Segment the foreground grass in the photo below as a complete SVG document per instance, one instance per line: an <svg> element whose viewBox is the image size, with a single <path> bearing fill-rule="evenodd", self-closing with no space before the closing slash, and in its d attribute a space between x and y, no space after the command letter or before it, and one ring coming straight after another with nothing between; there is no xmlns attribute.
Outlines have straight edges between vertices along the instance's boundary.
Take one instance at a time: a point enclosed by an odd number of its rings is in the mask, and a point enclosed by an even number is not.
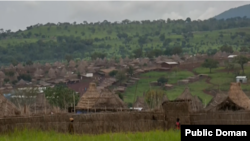
<svg viewBox="0 0 250 141"><path fill-rule="evenodd" d="M83 141L81 140L88 141L180 141L180 132L178 131L172 131L172 130L164 132L165 131L154 131L148 132L128 133L111 133L99 135L71 135L67 134L57 133L53 131L48 132L36 131L25 130L23 131L16 131L10 134L2 135L0 136L0 140L3 141Z"/></svg>

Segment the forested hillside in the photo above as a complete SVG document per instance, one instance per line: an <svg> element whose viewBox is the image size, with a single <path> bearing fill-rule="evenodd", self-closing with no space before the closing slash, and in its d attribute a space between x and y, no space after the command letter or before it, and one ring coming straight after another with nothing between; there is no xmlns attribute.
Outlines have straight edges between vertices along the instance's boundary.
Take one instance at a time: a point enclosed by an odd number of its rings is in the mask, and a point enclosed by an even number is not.
<svg viewBox="0 0 250 141"><path fill-rule="evenodd" d="M0 29L0 60L1 64L7 64L21 62L28 62L33 61L48 62L73 58L88 59L99 57L105 57L109 58L114 57L137 57L146 56L151 57L163 54L167 55L189 53L189 54L204 53L213 54L223 46L223 49L227 51L236 50L240 50L248 51L250 44L250 19L244 18L234 18L226 20L220 20L212 19L201 21L192 21L189 17L185 20L163 20L151 21L147 20L141 21L134 21L124 20L120 23L116 22L112 23L108 21L93 23L84 22L79 24L73 23L48 23L44 25L38 24L32 26L28 26L26 31L10 32L12 31Z"/></svg>
<svg viewBox="0 0 250 141"><path fill-rule="evenodd" d="M245 5L238 7L230 9L214 17L214 18L218 19L222 19L235 18L239 17L244 18L250 18L250 4L246 5Z"/></svg>

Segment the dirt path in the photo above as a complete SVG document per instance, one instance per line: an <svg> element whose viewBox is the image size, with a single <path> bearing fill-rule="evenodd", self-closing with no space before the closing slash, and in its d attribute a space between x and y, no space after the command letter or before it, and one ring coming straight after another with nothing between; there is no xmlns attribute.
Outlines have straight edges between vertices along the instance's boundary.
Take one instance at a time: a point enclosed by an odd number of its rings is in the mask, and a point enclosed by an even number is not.
<svg viewBox="0 0 250 141"><path fill-rule="evenodd" d="M206 77L205 80L206 83L214 86L216 85L210 82L211 78L212 77ZM208 91L205 89L203 90L202 90L205 94L210 95L214 97L216 94L214 93L212 93ZM191 70L192 73L196 75L198 75L198 73L197 73L193 70Z"/></svg>

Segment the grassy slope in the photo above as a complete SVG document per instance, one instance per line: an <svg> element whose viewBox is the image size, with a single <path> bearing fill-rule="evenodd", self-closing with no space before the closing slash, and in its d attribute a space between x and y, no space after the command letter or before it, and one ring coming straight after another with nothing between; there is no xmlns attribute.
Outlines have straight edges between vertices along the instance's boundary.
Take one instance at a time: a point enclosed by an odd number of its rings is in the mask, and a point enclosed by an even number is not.
<svg viewBox="0 0 250 141"><path fill-rule="evenodd" d="M113 133L98 135L93 136L89 135L71 135L53 132L30 131L29 131L25 130L27 131L18 131L8 135L1 135L0 138L1 141L83 141L81 140L88 141L180 141L180 132L176 131L170 131L166 132L160 131L154 131L143 133Z"/></svg>
<svg viewBox="0 0 250 141"><path fill-rule="evenodd" d="M95 49L98 51L105 50L109 54L113 53L117 53L117 50L120 45L124 45L123 40L117 39L117 31L124 32L131 36L135 35L137 32L140 35L142 35L155 32L158 29L154 26L146 26L146 31L142 26L138 25L132 25L123 30L122 25L117 26L118 30L114 28L102 27L98 27L94 34L88 28L88 26L80 25L75 26L69 26L68 28L69 30L63 28L63 27L59 29L55 26L51 26L50 30L47 30L48 26L43 26L31 29L31 30L18 33L18 35L25 34L29 32L33 34L31 38L27 39L18 38L14 37L10 37L6 39L0 41L1 46L5 46L5 47L9 44L19 44L23 42L34 42L42 38L38 37L34 35L40 33L46 37L46 38L42 40L56 40L56 37L60 35L73 36L78 36L82 38L89 39L101 38L110 37L111 39L109 40L94 42L94 44L109 44L113 47L109 50L101 49ZM234 34L235 32L242 31L247 32L245 33L250 34L250 27L242 28L212 31L213 32L194 32L194 38L190 39L189 43L192 47L198 43L199 51L204 50L204 51L210 48L217 48L221 46L226 43L231 45L237 47L233 45L239 40L239 44L243 43L241 37L236 37L233 41L230 37L230 33ZM177 41L177 38L183 40L183 35L169 34L171 28L167 28L162 30L161 29L161 34L165 34L166 38L170 38L174 41L170 45L175 43L181 45L181 41ZM163 42L159 40L159 36L151 36L152 41L148 42L143 48L160 48ZM132 48L127 50L129 51L139 47L138 42L137 43L138 38L134 36L129 44ZM216 44L211 44L211 42L215 42L215 40L219 38L219 32L224 32L223 42L219 42ZM110 34L106 33L108 29L112 29L113 32ZM202 40L204 43L208 42L208 44L200 44ZM86 35L82 36L81 32L84 32ZM186 51L191 49L185 48Z"/></svg>
<svg viewBox="0 0 250 141"><path fill-rule="evenodd" d="M209 73L209 69L208 69L200 67L193 70L195 71L199 74L207 74L211 77L211 81L210 79L211 84L206 83L205 80L203 80L193 83L188 84L188 86L192 95L196 95L202 100L203 104L207 104L212 98L212 96L204 93L203 90L208 89L219 89L226 92L229 90L231 82L235 82L235 76L232 72L228 73L224 71L221 71L225 68L224 67L220 67L215 69L213 69L211 74ZM150 89L149 88L149 83L153 81L156 81L159 77L163 75L167 77L169 77L169 83L173 84L180 80L194 75L191 72L181 71L176 74L176 77L173 77L175 73L171 72L172 73L168 72L169 73L163 72L150 72L142 74L141 75L142 79L138 81L137 90L136 96L142 96L144 91L145 92ZM176 85L173 89L165 91L169 99L172 100L176 99L184 90L186 86L180 85L181 86ZM128 87L124 94L125 99L125 102L132 102L134 101L136 88L136 83L135 85ZM249 83L241 85L243 91L248 93L250 90ZM249 79L250 75L250 66L245 66L245 74ZM159 89L159 87L150 87L153 89ZM238 69L238 67L236 64L236 69ZM151 76L151 78L148 77Z"/></svg>
<svg viewBox="0 0 250 141"><path fill-rule="evenodd" d="M126 92L124 94L124 101L127 102L134 102L134 98L136 98L136 96L142 96L144 92L148 91L150 89L149 84L154 81L157 81L158 78L162 76L169 78L169 82L168 83L172 84L178 82L176 81L180 80L193 76L193 75L191 72L187 71L180 71L176 73L172 72L158 72L152 71L154 72L150 72L146 73L140 75L141 79L138 82L137 87L136 89L136 84L132 86L127 88ZM157 89L159 87L150 87L153 89Z"/></svg>

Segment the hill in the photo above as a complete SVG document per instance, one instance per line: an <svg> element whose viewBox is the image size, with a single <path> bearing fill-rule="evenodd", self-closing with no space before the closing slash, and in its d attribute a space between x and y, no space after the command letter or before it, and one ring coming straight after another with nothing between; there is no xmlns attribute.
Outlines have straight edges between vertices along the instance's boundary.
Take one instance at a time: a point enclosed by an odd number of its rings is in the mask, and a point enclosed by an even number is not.
<svg viewBox="0 0 250 141"><path fill-rule="evenodd" d="M244 17L249 18L250 18L250 4L249 4L247 5L246 5L230 9L214 17L214 18L219 19L226 19L239 17L244 18Z"/></svg>
<svg viewBox="0 0 250 141"><path fill-rule="evenodd" d="M48 23L44 25L40 24L29 26L23 31L12 32L9 30L0 30L0 62L2 65L17 64L17 62L22 62L39 61L40 63L74 59L91 59L107 57L107 58L116 57L139 57L143 56L152 57L163 54L167 55L189 53L187 54L206 53L215 53L221 46L226 45L231 46L233 50L240 50L241 47L245 47L245 51L249 49L250 43L250 19L246 19L223 21L212 19L201 21L192 21L189 17L185 20L163 20L151 21L147 20L141 21L134 21L124 20L120 23L116 22L112 23L108 21L93 23L84 22L79 24L73 23L60 23L56 24L52 23Z"/></svg>

